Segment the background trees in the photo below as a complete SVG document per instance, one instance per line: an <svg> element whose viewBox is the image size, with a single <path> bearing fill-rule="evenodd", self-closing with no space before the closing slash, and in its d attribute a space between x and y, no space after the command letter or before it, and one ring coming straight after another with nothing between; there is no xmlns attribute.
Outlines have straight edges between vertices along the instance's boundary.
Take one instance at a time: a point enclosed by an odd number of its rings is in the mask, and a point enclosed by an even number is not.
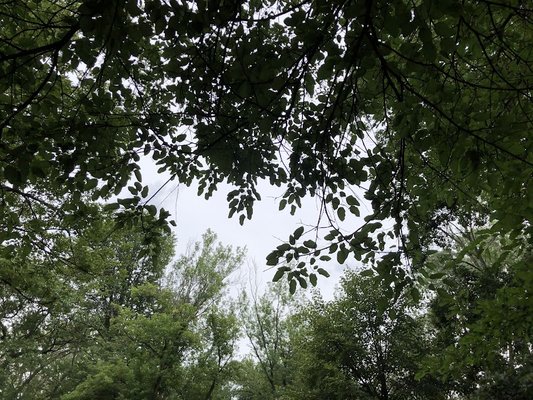
<svg viewBox="0 0 533 400"><path fill-rule="evenodd" d="M531 257L531 246L524 241L519 251L510 246L506 238L490 235L485 231L475 231L458 236L451 251L438 255L433 262L436 267L447 271L437 289L437 294L431 302L430 314L437 332L436 340L443 352L428 363L426 370L437 371L443 376L455 380L458 390L475 398L528 398L533 392L531 381L531 303L528 299L531 291L530 273ZM504 380L510 384L502 384Z"/></svg>
<svg viewBox="0 0 533 400"><path fill-rule="evenodd" d="M406 297L400 297L394 302L386 305L385 312L381 312L379 302L389 301L374 278L362 277L352 273L343 278L341 292L334 301L327 302L317 299L310 305L304 309L300 317L305 327L299 337L302 350L306 355L301 373L305 380L309 398L378 399L408 399L445 399L449 389L434 378L416 379L415 374L419 369L425 356L433 351L429 327Z"/></svg>
<svg viewBox="0 0 533 400"><path fill-rule="evenodd" d="M295 372L299 367L299 361L292 337L299 331L298 323L293 318L298 299L290 297L285 285L279 283L270 286L264 294L260 295L253 291L250 298L244 294L239 301L241 309L240 314L242 327L249 351L246 358L240 363L240 370L236 376L235 383L237 387L236 393L237 399L276 399L285 398L291 390L296 376Z"/></svg>
<svg viewBox="0 0 533 400"><path fill-rule="evenodd" d="M394 399L414 398L449 399L529 398L531 393L531 310L528 291L530 245L525 241L520 252L487 230L458 236L453 247L428 258L422 281L427 283L418 292L430 302L414 302L408 290L391 300L382 280L368 272L346 274L336 299L324 302L318 295L307 301L294 301L283 281L271 287L265 294L231 300L225 295L228 276L243 259L243 252L218 244L215 235L209 232L185 254L164 270L171 257L171 237L166 237L156 253L144 253L142 228L119 228L104 214L74 237L59 235L49 240L64 257L62 264L37 252L14 259L2 259L2 320L0 393L8 398L63 399L119 398L256 399L345 398ZM236 351L240 339L250 342L249 353Z"/></svg>
<svg viewBox="0 0 533 400"><path fill-rule="evenodd" d="M201 243L195 244L190 254L182 256L169 269L170 276L164 280L165 270L172 256L172 238L167 235L162 246L166 250L150 256L143 253L142 230L135 228L117 230L109 218L101 217L76 238L56 238L56 244L65 258L64 264L39 258L36 253L24 260L2 260L2 335L0 345L2 365L0 392L5 398L64 399L121 398L140 399L179 396L183 398L225 398L220 392L226 383L233 359L239 328L231 304L222 304L227 276L242 262L243 252L219 245L214 234L207 231ZM18 278L7 281L6 277Z"/></svg>
<svg viewBox="0 0 533 400"><path fill-rule="evenodd" d="M251 382L240 379L240 398L267 398L290 399L338 398L343 399L454 399L527 398L531 396L531 303L527 298L531 285L524 281L530 261L530 245L525 242L518 253L513 246L506 247L507 241L487 230L471 231L456 236L453 246L430 257L421 280L426 285L419 287L422 300L415 303L407 290L391 300L383 287L383 281L366 271L362 273L347 272L335 300L326 301L317 296L295 307L293 303L281 325L287 324L285 329L290 357L285 386L275 391L268 391L268 371L264 370L261 354L245 363ZM274 337L272 327L277 318L271 314L266 339ZM278 357L283 357L285 346L271 352ZM257 395L252 388L259 389L268 394ZM261 324L255 323L255 332L260 332ZM259 310L275 310L270 305Z"/></svg>
<svg viewBox="0 0 533 400"><path fill-rule="evenodd" d="M94 362L94 351L110 340L111 321L117 314L117 307L145 309L149 304L140 304L131 297L131 289L146 284L152 284L160 279L172 253L172 241L170 236L162 237L158 244L161 249L156 255L143 245L143 235L141 230L136 228L117 230L110 216L94 205L94 218L89 226L79 226L66 225L64 230L60 229L62 221L58 221L58 227L42 237L41 245L28 253L23 246L10 254L3 253L0 271L1 280L2 332L1 354L4 378L0 389L7 398L57 398L66 391L71 390L77 374L88 363ZM69 236L64 232L76 232L76 236Z"/></svg>

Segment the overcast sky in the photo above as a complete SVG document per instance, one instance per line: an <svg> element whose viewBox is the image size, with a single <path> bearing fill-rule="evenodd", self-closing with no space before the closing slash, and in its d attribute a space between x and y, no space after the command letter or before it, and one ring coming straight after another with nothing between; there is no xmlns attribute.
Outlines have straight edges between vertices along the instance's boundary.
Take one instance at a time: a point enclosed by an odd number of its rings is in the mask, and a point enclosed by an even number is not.
<svg viewBox="0 0 533 400"><path fill-rule="evenodd" d="M282 188L273 187L266 182L260 185L259 190L262 200L256 203L252 220L246 220L243 226L239 225L238 216L229 219L226 195L233 188L223 184L208 201L197 195L197 185L189 187L171 181L151 203L168 210L176 221L175 233L177 240L176 254L181 254L185 252L188 243L200 239L202 234L208 229L214 230L222 244L247 248L247 260L240 271L238 279L246 283L249 278L254 279L254 263L257 268L257 280L260 285L264 285L272 279L276 269L266 266L266 256L287 238L301 223L315 226L318 215L318 206L315 198L306 198L301 207L293 217L288 211L289 206L283 211L279 211L279 197L284 193ZM319 287L325 298L331 298L335 286L344 269L340 266L333 263L326 266L331 278L319 277ZM144 184L149 184L151 193L164 184L168 177L163 174L157 174L156 169L147 159L142 161L142 171Z"/></svg>

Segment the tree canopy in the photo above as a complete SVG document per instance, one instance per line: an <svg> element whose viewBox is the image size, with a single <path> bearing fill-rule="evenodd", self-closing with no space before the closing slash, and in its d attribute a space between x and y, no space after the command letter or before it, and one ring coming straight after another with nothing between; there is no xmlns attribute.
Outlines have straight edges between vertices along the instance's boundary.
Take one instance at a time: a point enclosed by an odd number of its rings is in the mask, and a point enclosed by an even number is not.
<svg viewBox="0 0 533 400"><path fill-rule="evenodd" d="M228 399L227 384L234 365L239 329L235 311L225 293L228 275L238 267L243 258L243 251L219 244L215 233L209 232L184 255L171 264L173 242L169 235L165 235L159 256L143 255L143 231L137 227L117 230L110 217L103 217L72 240L56 239L67 262L44 258L36 254L24 259L0 259L0 397L7 399L156 399L171 398L194 399Z"/></svg>
<svg viewBox="0 0 533 400"><path fill-rule="evenodd" d="M143 182L138 160L142 154L153 159L179 183L199 182L199 193L209 197L223 180L235 186L228 194L229 216L237 215L241 223L252 217L254 203L262 198L255 187L263 179L285 191L279 205L293 213L305 196L317 196L324 207L315 233L298 229L268 257L271 265L297 260L296 268L286 272L289 279L306 278L330 252L342 263L352 257L378 263L376 269L385 279L404 278L406 264L416 270L448 221L492 221L494 231L515 236L531 233L533 194L532 108L533 14L530 2L518 0L412 1L355 0L349 1L302 0L226 1L95 0L77 1L25 0L0 4L0 163L2 242L27 247L39 238L39 224L31 209L41 207L64 218L84 218L84 195L103 200L128 188L131 193L109 207L118 208L129 221L139 222L145 212L157 217L155 227L163 226L169 214L150 205L151 195ZM339 226L343 219L366 214L365 221L344 230ZM364 212L367 201L372 211Z"/></svg>
<svg viewBox="0 0 533 400"><path fill-rule="evenodd" d="M356 1L336 2L314 1L186 2L168 1L27 1L1 5L0 88L2 239L7 244L33 244L42 232L32 208L41 207L64 218L84 218L84 196L104 200L128 187L131 194L110 207L119 208L129 221L139 221L146 212L156 217L138 162L141 154L154 158L161 169L182 183L200 182L200 193L208 198L223 180L237 186L228 195L229 215L238 214L241 223L252 217L254 202L261 198L256 189L257 180L266 179L285 190L279 205L293 213L305 196L317 196L323 204L321 224L315 235L300 228L269 256L270 265L298 260L296 269L285 270L290 280L305 277L333 252L341 264L349 257L378 263L377 270L386 280L405 271L394 267L405 263L416 269L449 221L492 221L494 231L516 235L530 233L533 200L531 123L532 107L532 9L523 1ZM347 230L339 227L348 214L363 215L363 201L373 206L364 222ZM163 226L169 213L160 210L156 225ZM383 222L392 220L392 229L381 229Z"/></svg>
<svg viewBox="0 0 533 400"><path fill-rule="evenodd" d="M429 257L427 269L434 272L421 294L429 301L415 303L407 291L391 300L377 277L351 271L344 276L334 299L327 301L318 296L297 302L286 290L287 282L272 284L265 293L231 299L227 294L228 277L244 259L242 250L220 245L212 232L208 232L184 254L171 262L172 238L164 235L158 255L142 253L144 231L139 227L117 229L110 216L103 215L70 240L62 236L52 239L65 258L62 262L35 252L29 258L0 259L0 396L7 399L221 399L382 399L527 400L533 391L531 346L533 309L530 284L524 283L531 260L531 245L525 242L522 251L500 251L506 240L484 234L476 243L478 232L459 237L456 246ZM238 342L249 341L248 351Z"/></svg>

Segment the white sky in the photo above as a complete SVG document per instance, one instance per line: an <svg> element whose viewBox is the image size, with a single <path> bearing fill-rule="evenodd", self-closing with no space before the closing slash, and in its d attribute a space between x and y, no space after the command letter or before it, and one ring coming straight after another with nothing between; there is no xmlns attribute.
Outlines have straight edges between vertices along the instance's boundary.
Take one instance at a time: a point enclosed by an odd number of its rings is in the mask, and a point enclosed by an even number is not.
<svg viewBox="0 0 533 400"><path fill-rule="evenodd" d="M189 243L200 239L202 234L208 229L214 230L222 244L247 248L247 260L241 268L236 279L246 286L250 280L257 280L258 286L263 287L271 280L277 268L266 266L266 256L287 238L301 223L316 226L318 214L318 206L315 198L305 198L300 209L292 217L287 209L279 211L279 198L283 192L282 188L274 187L266 183L260 184L258 190L263 199L255 205L252 220L246 220L243 226L239 225L238 215L228 219L229 210L225 195L233 188L226 185L220 185L219 189L208 201L202 196L197 196L197 185L189 187L172 180L158 195L152 203L169 211L178 224L174 231L177 239L176 254L183 254ZM337 263L330 262L325 267L331 275L328 279L319 275L318 286L324 298L331 298L343 270ZM143 159L141 163L143 179L143 184L149 184L151 194L164 184L168 176L163 174L157 174L156 169L148 159ZM257 277L252 276L256 274L254 264L257 268ZM348 267L355 266L348 262Z"/></svg>

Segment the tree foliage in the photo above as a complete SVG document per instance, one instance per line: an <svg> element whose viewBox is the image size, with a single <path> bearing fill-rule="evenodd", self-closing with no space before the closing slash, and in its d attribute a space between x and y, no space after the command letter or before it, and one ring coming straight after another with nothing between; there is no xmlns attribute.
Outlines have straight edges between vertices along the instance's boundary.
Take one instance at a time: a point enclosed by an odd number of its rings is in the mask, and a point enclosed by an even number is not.
<svg viewBox="0 0 533 400"><path fill-rule="evenodd" d="M0 390L4 398L57 398L66 391L71 390L79 368L94 361L92 352L110 339L111 322L117 315L118 307L132 308L143 312L148 305L131 296L132 288L154 284L162 278L164 268L169 261L172 253L172 239L168 236L162 237L159 245L161 250L157 255L147 253L142 231L138 229L127 229L117 230L110 216L94 205L94 210L100 212L100 216L92 221L91 225L77 228L72 236L65 235L63 229L42 237L41 245L28 253L22 249L0 258L0 286L2 336L0 351L2 363L2 382Z"/></svg>
<svg viewBox="0 0 533 400"><path fill-rule="evenodd" d="M243 255L215 245L215 237L208 233L190 256L177 260L173 275L162 277L172 250L166 211L151 204L156 192L142 180L141 157L150 157L175 183L199 185L199 194L209 198L223 181L235 187L227 195L229 215L244 223L261 199L257 184L264 180L280 188L279 210L295 214L305 197L316 197L321 207L316 227L300 226L267 257L267 264L279 267L274 279L288 278L290 291L316 284L318 275L329 275L320 263L334 259L340 264L356 260L372 267L380 282L378 291L373 280L353 277L344 281L344 296L331 303L315 303L306 320L310 340L300 360L316 373L320 396L433 397L436 373L463 398L529 398L531 387L531 243L533 210L532 77L533 8L525 0L333 0L176 1L172 0L21 0L0 3L0 294L1 300L0 389L6 398L227 398L232 390L229 370L247 370L232 360L237 320L231 307L222 306L225 279ZM259 365L248 361L254 374L275 363L268 378L278 386L281 352L248 325L249 336L255 340ZM425 285L437 293L430 306L435 338L411 334L424 322L411 314L409 302L423 299ZM444 356L419 359L428 338L445 345ZM475 226L477 234L437 255L460 230ZM256 320L272 315L273 309L256 303ZM276 320L266 320L264 326L278 335ZM349 365L351 353L369 362ZM392 351L387 361L379 350L382 344ZM294 386L283 395L302 394ZM332 337L323 327L338 326ZM105 211L93 202L106 202Z"/></svg>
<svg viewBox="0 0 533 400"><path fill-rule="evenodd" d="M531 343L532 331L532 304L529 300L533 286L531 280L531 245L523 241L519 251L509 245L509 240L480 231L464 233L455 237L456 242L452 249L437 256L431 261L436 269L445 269L447 273L435 283L437 294L431 302L430 315L437 332L436 341L443 350L441 354L432 356L427 363L426 371L438 372L443 377L456 380L457 390L478 399L492 398L511 399L529 398L533 392L531 377L532 369Z"/></svg>
<svg viewBox="0 0 533 400"><path fill-rule="evenodd" d="M3 240L35 241L34 235L17 233L21 213L38 204L68 216L83 215L82 195L90 192L94 199L103 199L128 187L131 196L118 199L117 207L137 221L146 209L152 216L157 214L139 169L139 155L149 156L174 179L184 184L199 181L199 193L209 197L223 180L237 187L228 193L229 213L239 215L240 222L252 217L254 202L261 199L255 184L264 178L284 190L280 206L294 212L305 196L317 196L323 205L320 243L296 232L268 258L270 264L307 260L309 269L318 269L319 258L333 252L340 263L352 258L380 261L379 275L404 278L405 272L396 270L404 254L418 268L439 227L455 215L493 219L495 230L503 233L529 231L532 214L531 73L532 10L528 2L517 0L486 1L381 0L323 1L189 1L128 0L42 1L26 0L1 4L0 86L1 176ZM352 191L359 187L372 208L365 221L347 230L339 228L343 219L366 214L362 201ZM394 249L380 230L383 220L395 221L390 232L398 246ZM305 278L310 272L303 266L287 273L290 279ZM40 189L52 192L61 199L51 205ZM164 225L168 212L158 213L158 226ZM382 251L397 253L382 260Z"/></svg>
<svg viewBox="0 0 533 400"><path fill-rule="evenodd" d="M429 257L418 293L430 303L415 303L407 290L391 298L381 279L369 273L348 272L335 299L327 302L318 297L299 302L289 294L284 281L272 286L264 295L240 296L238 305L225 294L228 277L243 258L243 251L220 245L211 231L168 267L172 252L172 237L166 236L158 253L145 253L144 231L139 227L117 229L112 217L104 214L73 236L59 235L49 238L48 244L64 257L61 262L43 252L17 253L17 259L1 258L0 394L5 398L116 399L297 399L348 398L369 399L526 399L531 397L531 338L530 271L531 245L526 241L519 251L504 238L491 234L489 229L455 237L455 246ZM240 339L250 342L249 352L243 356L236 351Z"/></svg>
<svg viewBox="0 0 533 400"><path fill-rule="evenodd" d="M222 305L226 278L242 261L243 253L217 243L216 235L208 231L190 254L181 257L171 267L167 267L173 253L171 236L166 236L156 257L144 254L143 231L139 228L117 230L112 218L108 216L95 221L75 238L59 237L53 242L64 258L63 262L46 258L36 252L26 258L1 259L1 280L0 393L2 398L63 399L132 399L165 398L178 395L182 398L227 398L223 392L232 366L239 329L234 311L228 304Z"/></svg>
<svg viewBox="0 0 533 400"><path fill-rule="evenodd" d="M253 332L267 332L255 339L256 346L267 343L275 360L284 360L283 355L290 354L289 368L284 375L286 381L276 381L275 390L268 390L270 372L263 352L254 349L253 365L248 358L243 366L249 381L236 375L239 388L236 398L315 399L450 399L471 400L494 399L527 399L532 395L531 314L530 290L529 271L531 245L524 242L520 251L508 245L509 240L489 233L490 229L465 232L454 236L455 242L453 246L430 257L419 295L423 300L415 302L407 290L391 300L378 276L367 273L348 272L343 278L335 299L327 301L316 295L310 300L298 305L293 302L280 323L270 304L255 309L269 311L256 315L271 315L266 322L256 317ZM286 341L276 346L273 326L285 325ZM269 395L256 395L254 389Z"/></svg>
<svg viewBox="0 0 533 400"><path fill-rule="evenodd" d="M293 384L295 372L299 367L292 338L293 334L299 330L296 321L292 318L297 304L295 297L290 296L285 285L278 283L270 286L261 297L257 292L252 292L251 299L244 295L239 300L241 309L240 314L242 326L247 342L250 355L241 363L240 374L236 374L235 381L237 388L234 395L239 399L245 400L264 399L285 399Z"/></svg>
<svg viewBox="0 0 533 400"><path fill-rule="evenodd" d="M342 290L335 301L325 302L318 298L303 311L300 318L305 326L300 341L305 355L300 373L304 380L308 398L363 399L445 399L449 392L448 388L433 377L427 376L423 379L417 379L416 375L426 355L433 352L430 330L424 319L419 316L410 299L404 296L391 304L374 278L362 277L355 274L349 274L342 280ZM388 302L384 312L380 311L379 302Z"/></svg>

